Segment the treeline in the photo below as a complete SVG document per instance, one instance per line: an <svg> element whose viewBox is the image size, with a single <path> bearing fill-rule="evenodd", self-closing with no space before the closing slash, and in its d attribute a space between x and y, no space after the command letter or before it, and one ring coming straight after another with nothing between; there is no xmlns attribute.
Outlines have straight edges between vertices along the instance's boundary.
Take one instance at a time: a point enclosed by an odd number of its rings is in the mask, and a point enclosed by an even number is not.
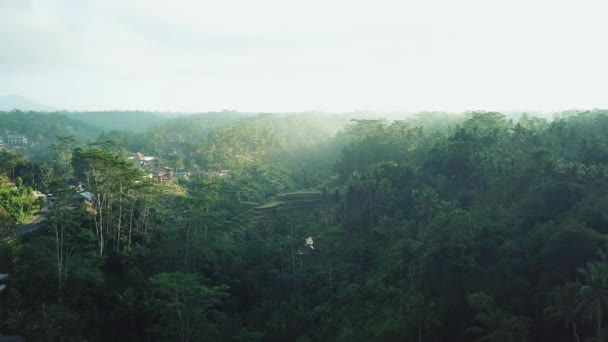
<svg viewBox="0 0 608 342"><path fill-rule="evenodd" d="M10 190L42 184L60 198L39 232L1 243L0 272L12 274L10 286L0 295L0 332L20 334L31 340L280 341L606 341L607 335L605 308L608 300L608 217L605 213L608 191L608 112L564 113L551 121L524 115L515 120L498 113L475 112L456 115L429 113L399 120L327 118L313 114L231 118L201 134L183 132L187 141L176 146L172 163L198 171L189 178L160 184L145 178L124 156L134 150L125 139L160 132L161 136L175 129L161 126L144 133L123 133L110 144L111 134L85 147L64 136L53 144L53 157L44 165L6 154L5 176L21 179ZM64 182L73 178L96 198L79 206L73 203ZM205 169L230 168L229 177L206 176ZM155 151L154 139L141 141L142 150ZM187 127L187 118L178 119Z"/></svg>
<svg viewBox="0 0 608 342"><path fill-rule="evenodd" d="M61 112L72 119L81 121L93 126L101 128L105 131L116 130L123 130L135 132L143 132L153 127L161 124L167 121L174 113L155 112L134 110L128 111L116 111L96 111L74 112Z"/></svg>
<svg viewBox="0 0 608 342"><path fill-rule="evenodd" d="M24 112L17 110L9 112L0 112L0 136L13 132L26 135L31 145L47 145L54 141L56 136L60 136L73 135L84 142L96 140L102 131L100 128L90 125L79 120L73 119L64 114L57 113Z"/></svg>

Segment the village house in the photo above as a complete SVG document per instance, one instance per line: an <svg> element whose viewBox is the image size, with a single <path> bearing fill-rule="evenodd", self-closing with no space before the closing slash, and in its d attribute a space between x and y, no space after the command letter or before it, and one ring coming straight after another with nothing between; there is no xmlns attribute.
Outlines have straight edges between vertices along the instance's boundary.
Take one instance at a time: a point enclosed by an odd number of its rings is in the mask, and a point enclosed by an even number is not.
<svg viewBox="0 0 608 342"><path fill-rule="evenodd" d="M226 169L222 169L218 171L207 171L202 173L203 176L206 177L226 177L230 176L230 170Z"/></svg>
<svg viewBox="0 0 608 342"><path fill-rule="evenodd" d="M132 156L128 157L128 159L134 162L138 169L146 169L150 167L155 158L151 156L144 156L142 153L138 152Z"/></svg>
<svg viewBox="0 0 608 342"><path fill-rule="evenodd" d="M27 147L28 143L28 140L26 136L22 134L12 133L8 135L7 136L6 141L6 145L13 148L20 148Z"/></svg>
<svg viewBox="0 0 608 342"><path fill-rule="evenodd" d="M185 179L189 179L191 172L184 170L179 170L175 172L169 167L164 167L160 170L156 171L151 174L151 178L160 183L171 181L181 178Z"/></svg>
<svg viewBox="0 0 608 342"><path fill-rule="evenodd" d="M182 134L172 132L167 135L167 141L170 143L182 143L184 139Z"/></svg>
<svg viewBox="0 0 608 342"><path fill-rule="evenodd" d="M83 203L86 202L91 202L93 201L95 197L92 193L84 191L83 191L76 193L70 197L74 200L74 201Z"/></svg>
<svg viewBox="0 0 608 342"><path fill-rule="evenodd" d="M175 177L178 178L189 179L191 172L189 171L181 170L174 172Z"/></svg>
<svg viewBox="0 0 608 342"><path fill-rule="evenodd" d="M89 192L85 191L81 191L76 193L71 196L72 201L73 201L82 208L83 206L87 212L92 215L96 214L96 210L94 208L94 202L96 199L95 195ZM73 206L69 208L75 209Z"/></svg>
<svg viewBox="0 0 608 342"><path fill-rule="evenodd" d="M164 167L160 170L156 170L158 171L153 172L152 177L154 180L160 183L173 180L174 178L173 172L170 168L166 167Z"/></svg>

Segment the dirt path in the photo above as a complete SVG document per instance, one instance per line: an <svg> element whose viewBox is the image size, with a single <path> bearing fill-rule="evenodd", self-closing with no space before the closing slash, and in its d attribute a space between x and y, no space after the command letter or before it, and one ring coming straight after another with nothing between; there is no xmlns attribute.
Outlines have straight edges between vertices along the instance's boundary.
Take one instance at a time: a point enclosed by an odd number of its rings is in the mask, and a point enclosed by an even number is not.
<svg viewBox="0 0 608 342"><path fill-rule="evenodd" d="M41 223L44 219L44 216L41 214L36 214L30 221L19 226L7 232L0 233L0 240L4 240L14 236L18 236L29 233L35 231L41 227Z"/></svg>

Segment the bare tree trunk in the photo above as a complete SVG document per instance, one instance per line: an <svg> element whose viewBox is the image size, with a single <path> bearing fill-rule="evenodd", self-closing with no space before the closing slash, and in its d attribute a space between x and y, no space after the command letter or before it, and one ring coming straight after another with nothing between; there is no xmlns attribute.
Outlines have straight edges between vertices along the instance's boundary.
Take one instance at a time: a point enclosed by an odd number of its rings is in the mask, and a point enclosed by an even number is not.
<svg viewBox="0 0 608 342"><path fill-rule="evenodd" d="M204 241L206 244L207 240L208 224L209 223L205 223L204 228ZM207 217L208 217L209 211L209 203L207 203L205 212L206 216Z"/></svg>
<svg viewBox="0 0 608 342"><path fill-rule="evenodd" d="M296 273L296 256L293 251L293 225L290 225L289 228L289 244L291 251L291 261L293 268L293 273Z"/></svg>
<svg viewBox="0 0 608 342"><path fill-rule="evenodd" d="M98 196L97 201L97 212L94 217L95 226L99 249L99 256L102 257L104 248L104 233L103 228L104 230L103 210L104 206L105 196L101 195L103 196Z"/></svg>
<svg viewBox="0 0 608 342"><path fill-rule="evenodd" d="M281 273L285 273L285 265L283 249L281 248L280 247L281 261Z"/></svg>
<svg viewBox="0 0 608 342"><path fill-rule="evenodd" d="M597 313L597 332L598 338L599 340L603 340L602 325L602 310L601 306L598 306Z"/></svg>
<svg viewBox="0 0 608 342"><path fill-rule="evenodd" d="M330 293L332 292L333 284L332 264L332 262L330 258L329 267L329 287Z"/></svg>
<svg viewBox="0 0 608 342"><path fill-rule="evenodd" d="M188 264L188 260L191 242L190 243L191 225L191 219L187 225L186 238L185 245L184 264L184 265L187 269Z"/></svg>
<svg viewBox="0 0 608 342"><path fill-rule="evenodd" d="M576 342L580 342L580 339L577 331L577 327L576 323L573 323L573 334Z"/></svg>
<svg viewBox="0 0 608 342"><path fill-rule="evenodd" d="M93 215L99 251L99 256L102 257L104 250L104 223L103 216L104 202L106 201L106 197L105 193L101 193L98 185L96 173L94 167L93 169L89 163L90 170L85 172L85 175L87 179L87 187L94 190L96 196L93 200L93 207L95 211L94 215ZM92 185L93 182L94 188Z"/></svg>
<svg viewBox="0 0 608 342"><path fill-rule="evenodd" d="M122 226L122 201L123 187L121 182L120 186L119 199L118 198L119 206L118 222L117 231L117 236L115 244L115 250L120 250L120 241Z"/></svg>
<svg viewBox="0 0 608 342"><path fill-rule="evenodd" d="M106 237L104 241L105 243L104 248L108 246L108 242L110 237L112 237L111 232L113 224L112 208L113 204L113 200L111 196L110 196L108 201L107 202L106 215L107 213L106 224L106 228L105 237Z"/></svg>
<svg viewBox="0 0 608 342"><path fill-rule="evenodd" d="M143 229L144 233L147 232L147 223L149 212L149 207L147 202L146 205L144 207L144 211L142 217L143 215Z"/></svg>
<svg viewBox="0 0 608 342"><path fill-rule="evenodd" d="M53 229L55 234L56 244L56 249L55 251L56 255L57 277L57 298L58 302L61 302L62 279L63 271L63 229L60 229L59 226L60 223L56 222L53 225Z"/></svg>
<svg viewBox="0 0 608 342"><path fill-rule="evenodd" d="M373 226L374 222L373 208L372 203L372 191L370 188L369 201L370 219L370 226Z"/></svg>
<svg viewBox="0 0 608 342"><path fill-rule="evenodd" d="M55 237L55 249L54 253L57 275L57 301L61 304L62 298L62 291L67 279L68 273L68 263L71 252L66 241L66 219L64 215L66 213L61 208L55 212L55 216L51 219L51 223L50 225Z"/></svg>
<svg viewBox="0 0 608 342"><path fill-rule="evenodd" d="M133 218L135 203L135 199L133 199L130 212L129 224L128 243L128 247L126 248L130 249L131 245L132 232L133 222Z"/></svg>

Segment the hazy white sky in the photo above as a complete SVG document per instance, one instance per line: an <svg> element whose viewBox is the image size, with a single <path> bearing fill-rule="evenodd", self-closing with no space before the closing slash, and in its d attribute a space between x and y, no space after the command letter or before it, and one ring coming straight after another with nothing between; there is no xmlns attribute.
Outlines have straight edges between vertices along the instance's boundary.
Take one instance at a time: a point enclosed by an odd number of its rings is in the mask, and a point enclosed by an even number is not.
<svg viewBox="0 0 608 342"><path fill-rule="evenodd" d="M0 94L20 94L51 106L70 109L138 109L192 111L231 109L246 111L298 111L309 110L344 111L366 109L403 110L529 109L542 110L608 107L606 84L608 80L608 1L563 0L399 0L303 0L299 1L283 0L0 0Z"/></svg>

